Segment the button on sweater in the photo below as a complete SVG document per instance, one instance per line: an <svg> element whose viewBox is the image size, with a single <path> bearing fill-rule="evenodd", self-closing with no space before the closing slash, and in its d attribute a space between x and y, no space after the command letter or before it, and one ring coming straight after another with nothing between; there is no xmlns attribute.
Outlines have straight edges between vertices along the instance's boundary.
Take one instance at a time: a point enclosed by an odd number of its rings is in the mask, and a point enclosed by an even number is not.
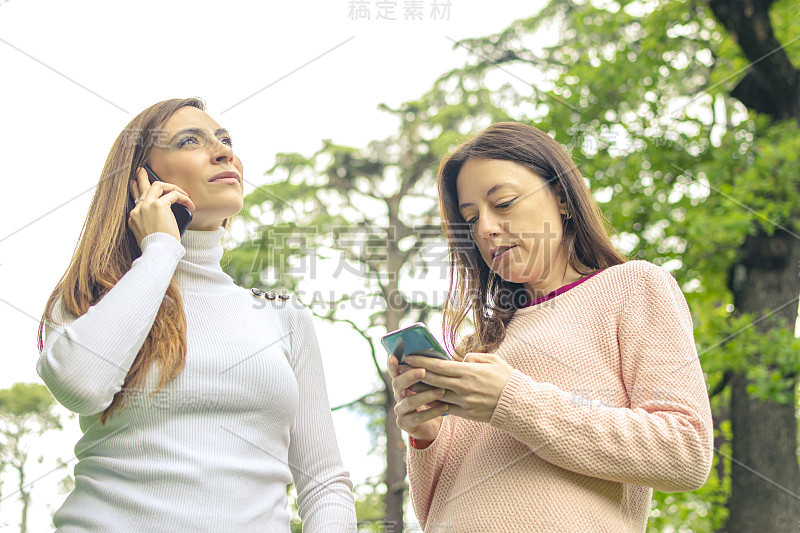
<svg viewBox="0 0 800 533"><path fill-rule="evenodd" d="M444 417L438 437L425 449L407 448L412 503L425 532L645 532L653 488L666 492L692 490L702 487L711 469L713 450L712 422L708 396L693 337L693 326L687 303L674 278L663 269L643 261L632 261L605 270L545 302L517 310L496 353L514 368L489 423L480 423L453 416Z"/></svg>
<svg viewBox="0 0 800 533"><path fill-rule="evenodd" d="M155 532L290 532L286 485L295 482L305 532L355 531L356 522L351 482L340 461L326 390L320 353L309 312L294 301L256 299L249 289L240 288L221 268L223 227L215 231L186 231L180 242L164 232L149 235L142 241L142 254L110 291L81 317L70 316L57 304L53 323L46 323L44 347L36 369L58 401L79 415L83 436L76 447L75 487L53 519L59 533L140 531ZM187 323L187 351L184 371L153 395L160 375L156 367L149 370L144 390L101 426L98 415L111 404L147 335L173 275L182 294Z"/></svg>

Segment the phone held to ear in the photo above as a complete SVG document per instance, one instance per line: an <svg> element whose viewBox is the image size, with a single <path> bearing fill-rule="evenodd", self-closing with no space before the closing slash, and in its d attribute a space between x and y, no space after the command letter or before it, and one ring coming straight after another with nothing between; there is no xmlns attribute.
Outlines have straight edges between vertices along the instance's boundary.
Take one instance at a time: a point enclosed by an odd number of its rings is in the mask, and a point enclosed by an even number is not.
<svg viewBox="0 0 800 533"><path fill-rule="evenodd" d="M387 351L387 352L396 356L401 365L406 355L417 355L447 360L452 360L452 358L437 341L422 322L418 322L410 326L389 333L381 338L381 343Z"/></svg>
<svg viewBox="0 0 800 533"><path fill-rule="evenodd" d="M176 220L180 235L182 236L191 222L193 216L191 211L184 205L177 203L172 203L171 208ZM162 181L149 166L149 164L145 164L144 167L148 175L149 180L151 184L155 181Z"/></svg>

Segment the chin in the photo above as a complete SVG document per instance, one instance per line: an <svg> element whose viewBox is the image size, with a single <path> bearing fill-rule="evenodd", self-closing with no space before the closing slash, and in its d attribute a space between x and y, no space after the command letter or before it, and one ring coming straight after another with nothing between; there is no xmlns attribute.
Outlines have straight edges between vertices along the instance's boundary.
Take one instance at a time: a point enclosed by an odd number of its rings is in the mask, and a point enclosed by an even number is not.
<svg viewBox="0 0 800 533"><path fill-rule="evenodd" d="M519 276L515 275L515 272L510 272L506 269L494 270L493 268L492 271L496 275L502 279L507 282L518 283L522 282L518 280Z"/></svg>
<svg viewBox="0 0 800 533"><path fill-rule="evenodd" d="M223 213L225 219L236 215L242 211L243 205L243 201L241 197L237 201L233 201L227 204L219 210Z"/></svg>
<svg viewBox="0 0 800 533"><path fill-rule="evenodd" d="M500 271L496 271L496 274L503 279L508 282L520 284L532 283L534 284L540 282L546 278L542 270L537 268L532 271L528 271L526 272L524 268L519 268L517 269Z"/></svg>

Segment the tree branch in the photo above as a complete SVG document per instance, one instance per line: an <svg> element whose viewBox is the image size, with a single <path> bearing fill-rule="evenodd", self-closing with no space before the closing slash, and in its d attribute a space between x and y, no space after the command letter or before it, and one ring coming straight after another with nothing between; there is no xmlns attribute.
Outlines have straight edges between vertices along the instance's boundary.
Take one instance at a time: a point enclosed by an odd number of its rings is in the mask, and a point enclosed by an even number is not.
<svg viewBox="0 0 800 533"><path fill-rule="evenodd" d="M377 361L377 357L374 345L369 335L355 324L355 322L349 319L338 318L334 315L335 311L327 315L322 315L312 310L312 314L322 319L332 322L343 322L348 324L367 341L370 348L370 354L376 371L387 389L390 387L387 377Z"/></svg>
<svg viewBox="0 0 800 533"><path fill-rule="evenodd" d="M795 118L800 124L800 71L794 68L783 45L775 37L768 10L771 2L754 0L708 0L708 4L715 16L725 27L736 41L746 58L751 62L750 71L753 75L746 79L750 89L739 89L740 100L749 108L757 110L764 102L765 98L774 100L775 104L762 109L776 118L781 119Z"/></svg>
<svg viewBox="0 0 800 533"><path fill-rule="evenodd" d="M733 375L731 372L725 372L722 378L718 384L709 392L709 398L713 398L715 396L719 394L726 388L730 381Z"/></svg>
<svg viewBox="0 0 800 533"><path fill-rule="evenodd" d="M367 406L375 406L366 400L371 397L377 394L382 394L384 391L374 391L369 393L365 394L358 398L349 402L331 408L331 411L335 411L341 409L353 406L353 405L361 403Z"/></svg>

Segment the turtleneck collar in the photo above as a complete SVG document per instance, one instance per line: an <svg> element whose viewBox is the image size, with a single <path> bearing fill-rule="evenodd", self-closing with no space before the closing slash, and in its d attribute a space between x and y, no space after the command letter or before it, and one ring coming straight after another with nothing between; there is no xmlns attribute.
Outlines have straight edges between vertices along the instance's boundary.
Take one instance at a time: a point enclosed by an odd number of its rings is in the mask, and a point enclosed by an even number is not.
<svg viewBox="0 0 800 533"><path fill-rule="evenodd" d="M222 226L217 229L209 231L186 230L182 236L181 241L186 251L177 268L176 279L183 291L200 292L217 292L227 290L235 286L232 278L222 270L220 263L223 253L221 240L226 231Z"/></svg>

